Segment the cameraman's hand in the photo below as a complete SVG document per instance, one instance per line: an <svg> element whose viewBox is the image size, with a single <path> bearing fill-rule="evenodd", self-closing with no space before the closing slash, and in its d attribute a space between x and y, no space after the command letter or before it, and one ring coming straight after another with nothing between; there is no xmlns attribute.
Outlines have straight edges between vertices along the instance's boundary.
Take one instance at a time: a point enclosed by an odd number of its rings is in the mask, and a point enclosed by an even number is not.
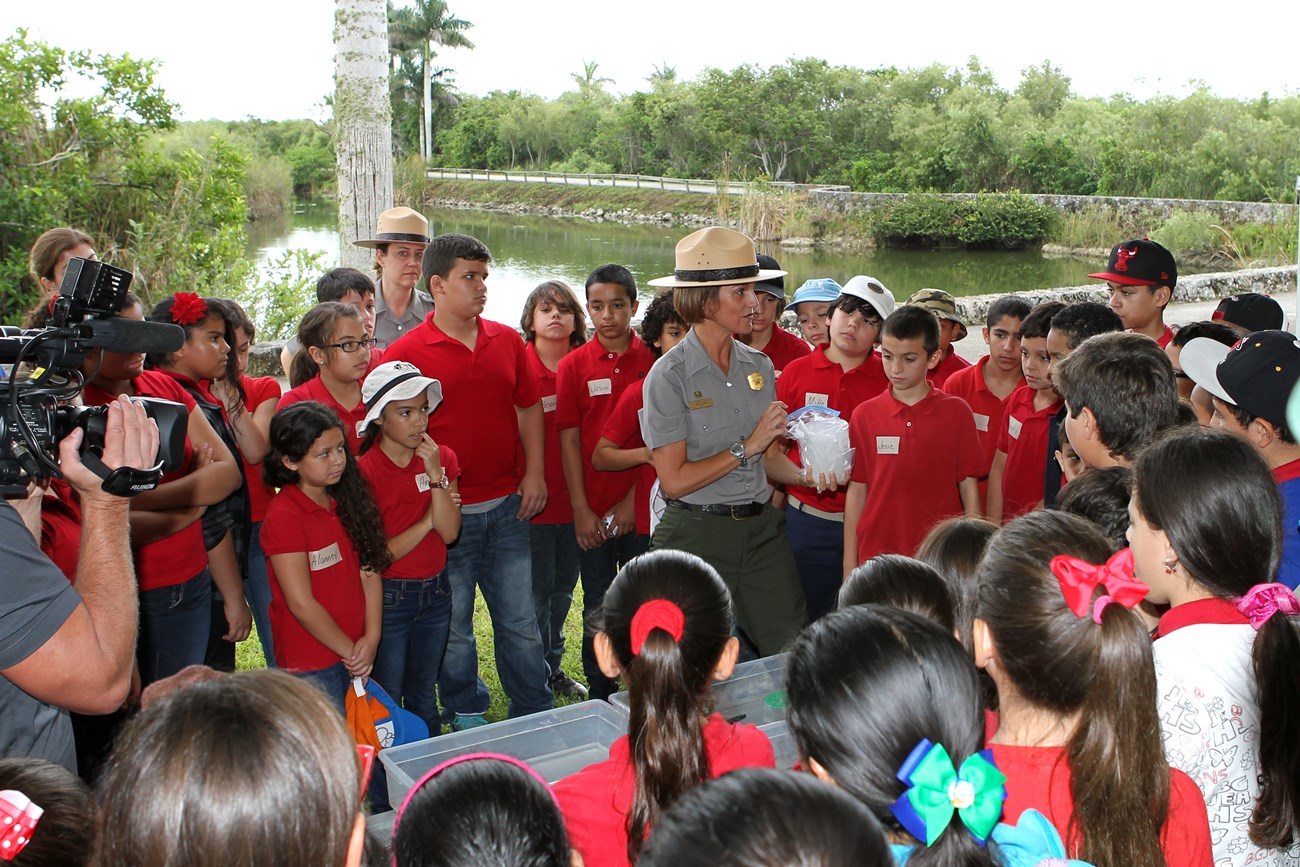
<svg viewBox="0 0 1300 867"><path fill-rule="evenodd" d="M133 403L125 396L119 396L108 408L103 461L110 471L125 466L145 470L156 465L159 443L159 433L155 422L148 417L143 407ZM112 496L102 490L102 480L82 464L78 452L84 438L84 431L78 428L59 443L60 468L65 477L81 496L83 503L91 501L127 503L125 499Z"/></svg>

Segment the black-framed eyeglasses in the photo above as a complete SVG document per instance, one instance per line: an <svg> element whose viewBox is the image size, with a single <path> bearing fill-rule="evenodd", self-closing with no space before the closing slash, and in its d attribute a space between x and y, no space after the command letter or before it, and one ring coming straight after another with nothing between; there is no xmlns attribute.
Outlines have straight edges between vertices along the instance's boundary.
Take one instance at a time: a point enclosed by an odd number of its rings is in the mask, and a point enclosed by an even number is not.
<svg viewBox="0 0 1300 867"><path fill-rule="evenodd" d="M329 348L337 348L346 353L354 353L363 348L367 350L372 350L377 344L377 340L373 338L366 338L361 340L349 340L325 345Z"/></svg>

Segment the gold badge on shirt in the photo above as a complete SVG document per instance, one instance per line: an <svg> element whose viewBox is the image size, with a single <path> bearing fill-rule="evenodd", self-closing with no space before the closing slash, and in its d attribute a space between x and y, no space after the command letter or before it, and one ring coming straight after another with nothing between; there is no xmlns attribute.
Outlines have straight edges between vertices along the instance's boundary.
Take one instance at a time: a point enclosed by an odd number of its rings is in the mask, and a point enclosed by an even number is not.
<svg viewBox="0 0 1300 867"><path fill-rule="evenodd" d="M749 386L751 390L758 391L762 389L764 385L764 379L762 373L752 373L747 376Z"/></svg>

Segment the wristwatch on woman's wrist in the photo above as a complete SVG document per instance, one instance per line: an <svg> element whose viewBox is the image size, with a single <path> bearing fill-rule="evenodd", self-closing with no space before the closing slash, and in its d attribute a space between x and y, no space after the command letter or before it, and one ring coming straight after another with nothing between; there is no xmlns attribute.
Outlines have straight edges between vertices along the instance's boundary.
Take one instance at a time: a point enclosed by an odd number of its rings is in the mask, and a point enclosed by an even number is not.
<svg viewBox="0 0 1300 867"><path fill-rule="evenodd" d="M747 468L749 457L746 455L744 443L739 441L732 444L729 448L729 453L739 461L740 467Z"/></svg>
<svg viewBox="0 0 1300 867"><path fill-rule="evenodd" d="M430 487L440 489L448 489L450 485L450 480L445 471L438 480L430 482Z"/></svg>

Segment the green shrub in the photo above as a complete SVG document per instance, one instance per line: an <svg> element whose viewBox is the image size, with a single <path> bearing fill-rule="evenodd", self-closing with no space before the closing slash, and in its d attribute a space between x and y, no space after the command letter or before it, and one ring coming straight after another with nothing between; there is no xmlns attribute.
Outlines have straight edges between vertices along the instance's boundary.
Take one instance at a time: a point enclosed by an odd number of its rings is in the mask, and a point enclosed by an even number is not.
<svg viewBox="0 0 1300 867"><path fill-rule="evenodd" d="M981 194L972 198L914 195L882 207L873 214L872 233L878 245L905 248L961 247L972 250L997 248L1014 249L1040 245L1054 234L1059 218L1054 209L1036 203L1026 196L1013 194Z"/></svg>
<svg viewBox="0 0 1300 867"><path fill-rule="evenodd" d="M226 288L224 296L238 301L247 311L254 322L258 324L258 341L287 340L294 334L302 317L316 302L315 283L320 274L328 268L328 254L300 249L289 249L280 258L267 262L262 273Z"/></svg>
<svg viewBox="0 0 1300 867"><path fill-rule="evenodd" d="M1189 211L1176 211L1151 235L1152 239L1169 249L1177 257L1213 258L1219 255L1227 236L1217 219L1205 210Z"/></svg>

